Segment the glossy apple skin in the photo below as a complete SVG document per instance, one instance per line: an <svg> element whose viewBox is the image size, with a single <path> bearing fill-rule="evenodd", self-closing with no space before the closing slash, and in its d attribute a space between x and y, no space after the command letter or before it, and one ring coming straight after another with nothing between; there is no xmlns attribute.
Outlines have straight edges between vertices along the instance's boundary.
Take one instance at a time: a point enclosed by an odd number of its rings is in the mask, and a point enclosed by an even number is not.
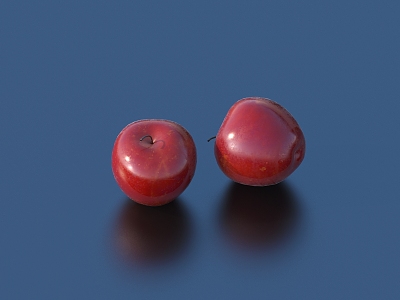
<svg viewBox="0 0 400 300"><path fill-rule="evenodd" d="M193 139L186 129L180 125L172 121L155 119L138 120L128 125L121 131L116 140L112 152L112 169L115 179L122 190L128 197L138 203L149 206L156 206L163 205L170 202L176 198L184 191L191 181L194 175L197 161L196 148Z"/></svg>
<svg viewBox="0 0 400 300"><path fill-rule="evenodd" d="M256 186L265 186L277 184L289 176L302 162L305 154L305 138L297 122L287 110L277 103L265 98L252 97L239 100L229 110L222 124L216 137L214 150L217 163L226 176L234 181L245 185Z"/></svg>

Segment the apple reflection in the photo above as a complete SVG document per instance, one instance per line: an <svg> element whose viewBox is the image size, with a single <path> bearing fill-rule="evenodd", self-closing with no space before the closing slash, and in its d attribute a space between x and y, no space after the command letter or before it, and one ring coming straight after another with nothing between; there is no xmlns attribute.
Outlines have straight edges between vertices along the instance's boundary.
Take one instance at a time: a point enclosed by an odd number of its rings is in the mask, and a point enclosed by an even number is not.
<svg viewBox="0 0 400 300"><path fill-rule="evenodd" d="M243 185L233 182L228 187L223 198L222 205L219 215L219 223L223 233L231 245L232 244L243 250L263 250L274 249L282 245L293 233L300 219L299 203L295 195L286 182L283 182L276 185L264 187L256 187Z"/></svg>
<svg viewBox="0 0 400 300"><path fill-rule="evenodd" d="M186 210L178 198L170 203L162 206L154 207L145 206L128 199L122 209L118 217L114 235L115 239L115 245L118 256L124 260L124 262L132 266L147 266L165 263L170 261L182 254L188 243L191 229L189 217Z"/></svg>

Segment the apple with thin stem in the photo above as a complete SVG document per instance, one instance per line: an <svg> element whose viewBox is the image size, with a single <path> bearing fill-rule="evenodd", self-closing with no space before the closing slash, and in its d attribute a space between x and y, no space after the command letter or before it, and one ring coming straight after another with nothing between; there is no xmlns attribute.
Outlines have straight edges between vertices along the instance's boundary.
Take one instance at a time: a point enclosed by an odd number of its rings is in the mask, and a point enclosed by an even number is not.
<svg viewBox="0 0 400 300"><path fill-rule="evenodd" d="M197 161L196 148L193 139L187 130L176 122L158 119L146 119L134 122L128 125L121 131L116 140L112 152L112 169L115 179L122 190L128 197L138 203L149 206L159 206L170 202L179 196L187 187L191 181L194 175Z"/></svg>
<svg viewBox="0 0 400 300"><path fill-rule="evenodd" d="M218 164L223 173L234 181L245 185L256 186L265 186L277 184L289 176L302 162L305 154L305 138L297 122L287 110L277 103L269 99L257 97L249 97L237 101L229 110L217 134L214 149L215 156Z"/></svg>

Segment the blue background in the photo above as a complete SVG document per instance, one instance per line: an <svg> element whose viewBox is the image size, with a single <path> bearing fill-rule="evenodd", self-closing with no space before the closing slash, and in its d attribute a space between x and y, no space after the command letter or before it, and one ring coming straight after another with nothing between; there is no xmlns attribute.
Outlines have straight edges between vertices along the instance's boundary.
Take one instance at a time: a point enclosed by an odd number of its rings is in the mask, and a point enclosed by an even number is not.
<svg viewBox="0 0 400 300"><path fill-rule="evenodd" d="M5 299L207 299L396 299L400 297L400 188L399 181L400 5L398 1L148 1L0 1L0 132L1 140L0 181L0 298ZM258 192L235 185L218 169L209 137L216 134L227 111L234 102L249 95L272 98L288 109L302 126L307 142L306 156L301 166L280 186ZM134 204L124 196L115 182L111 170L111 152L116 135L129 123L143 118L162 118L177 121L192 134L197 146L198 164L193 182L171 206L151 210Z"/></svg>

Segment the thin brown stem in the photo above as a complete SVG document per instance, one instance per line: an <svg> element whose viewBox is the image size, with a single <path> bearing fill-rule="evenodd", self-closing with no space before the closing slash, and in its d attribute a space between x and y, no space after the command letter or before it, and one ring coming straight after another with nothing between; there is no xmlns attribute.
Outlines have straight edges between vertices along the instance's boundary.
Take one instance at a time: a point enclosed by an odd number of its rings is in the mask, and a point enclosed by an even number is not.
<svg viewBox="0 0 400 300"><path fill-rule="evenodd" d="M150 135L146 135L144 136L141 138L140 137L140 141L142 141L146 138L148 137L148 139L149 137L151 142L149 143L154 144L152 137Z"/></svg>

